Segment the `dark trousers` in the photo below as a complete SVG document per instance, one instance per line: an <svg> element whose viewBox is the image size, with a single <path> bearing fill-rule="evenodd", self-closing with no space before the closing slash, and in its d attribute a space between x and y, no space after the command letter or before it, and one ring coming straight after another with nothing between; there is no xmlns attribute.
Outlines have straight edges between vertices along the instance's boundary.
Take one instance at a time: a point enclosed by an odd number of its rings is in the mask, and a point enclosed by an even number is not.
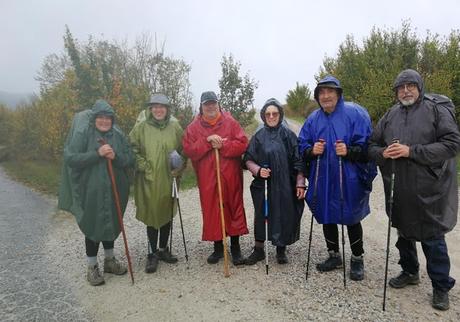
<svg viewBox="0 0 460 322"><path fill-rule="evenodd" d="M85 238L86 255L89 257L93 257L97 256L100 242L96 242L91 240L86 237ZM113 249L114 247L114 241L102 241L102 242L104 249Z"/></svg>
<svg viewBox="0 0 460 322"><path fill-rule="evenodd" d="M147 233L148 239L153 253L157 251L158 235L159 232L159 247L163 249L164 248L166 248L170 234L171 224L171 222L169 222L164 225L158 230L153 227L149 226L147 226Z"/></svg>
<svg viewBox="0 0 460 322"><path fill-rule="evenodd" d="M354 256L360 256L364 253L363 244L363 232L362 227L360 221L358 224L352 225L347 226L347 230L351 249ZM339 252L339 238L338 225L334 224L323 224L323 231L327 246L328 251Z"/></svg>
<svg viewBox="0 0 460 322"><path fill-rule="evenodd" d="M428 274L432 282L432 287L445 292L449 291L455 285L455 279L449 276L450 268L450 261L448 253L447 245L443 236L435 239L421 241L422 248L426 258ZM413 274L418 273L419 269L419 265L415 241L409 240L399 235L396 245L399 251L400 255L399 263L404 271Z"/></svg>

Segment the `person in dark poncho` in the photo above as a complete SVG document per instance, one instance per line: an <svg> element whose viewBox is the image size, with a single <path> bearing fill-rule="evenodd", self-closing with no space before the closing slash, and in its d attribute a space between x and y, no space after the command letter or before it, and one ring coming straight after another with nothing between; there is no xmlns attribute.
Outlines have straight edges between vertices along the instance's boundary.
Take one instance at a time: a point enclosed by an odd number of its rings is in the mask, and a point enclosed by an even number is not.
<svg viewBox="0 0 460 322"><path fill-rule="evenodd" d="M87 280L93 286L104 284L104 278L100 273L97 261L97 255L100 242L103 244L105 256L104 263L104 272L119 275L125 274L128 269L114 257L114 242L120 234L119 224L111 186L111 181L107 167L107 159L112 160L114 174L123 213L126 208L129 195L129 183L127 171L135 162L127 138L115 124L115 117L113 108L104 100L97 100L92 109L79 113L75 116L64 147L64 160L58 204L59 208L70 212L74 215L80 229L85 236L85 244L88 263ZM107 143L101 145L101 138Z"/></svg>
<svg viewBox="0 0 460 322"><path fill-rule="evenodd" d="M448 293L455 283L455 279L449 276L450 264L445 235L455 227L457 221L458 201L458 192L456 158L460 150L460 135L455 117L455 107L449 98L436 94L426 94L424 83L420 74L416 70L408 69L401 72L396 78L393 88L397 101L382 117L375 128L369 144L369 156L376 161L381 170L387 203L390 197L391 174L394 170L394 201L392 211L392 226L398 229L398 239L396 245L399 251L402 272L388 282L390 286L397 289L420 283L416 242L420 242L426 258L428 274L431 280L433 290L432 305L435 309L446 310L450 307Z"/></svg>
<svg viewBox="0 0 460 322"><path fill-rule="evenodd" d="M247 150L244 156L245 165L254 176L250 189L255 211L254 220L254 226L255 246L252 253L244 262L248 265L253 265L265 258L264 245L265 238L264 211L264 189L265 181L268 181L268 232L269 239L276 248L276 257L279 264L287 264L286 246L294 243L299 239L301 218L304 207L305 180L304 175L303 161L299 155L296 135L289 129L282 124L284 114L282 105L275 99L271 97L264 105L260 113L264 126L251 139Z"/></svg>

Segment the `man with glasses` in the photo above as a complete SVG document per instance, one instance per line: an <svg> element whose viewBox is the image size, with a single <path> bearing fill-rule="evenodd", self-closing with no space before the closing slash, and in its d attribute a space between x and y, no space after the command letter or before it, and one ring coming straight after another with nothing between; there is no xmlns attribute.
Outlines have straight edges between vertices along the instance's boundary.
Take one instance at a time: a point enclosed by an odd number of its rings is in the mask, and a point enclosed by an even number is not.
<svg viewBox="0 0 460 322"><path fill-rule="evenodd" d="M453 103L445 96L433 94L425 94L424 83L419 73L411 68L403 71L397 76L393 88L397 98L397 103L389 109L377 124L369 144L369 154L378 164L382 173L386 199L388 203L391 187L391 176L394 171L394 183L392 217L392 226L398 229L398 240L396 244L400 255L399 263L403 271L396 277L390 279L389 285L394 288L401 288L420 283L419 266L415 241L420 241L427 261L427 271L432 283L433 291L432 306L437 309L446 311L449 307L448 291L454 286L455 280L449 276L450 262L444 235L453 229L457 221L458 193L456 163L456 156L460 150L460 135L456 121Z"/></svg>
<svg viewBox="0 0 460 322"><path fill-rule="evenodd" d="M311 113L302 128L299 137L299 151L310 164L310 170L308 174L309 185L306 196L306 200L315 219L322 225L329 256L324 262L317 264L317 269L322 272L330 271L342 267L343 263L339 250L338 224L346 225L352 253L350 265L350 276L352 280L358 281L364 279L363 244L363 232L361 224L361 220L370 213L369 202L372 181L376 173L375 165L367 163L367 141L371 133L371 124L369 116L366 110L353 102L345 102L342 95L343 91L339 81L334 76L327 76L319 81L314 91L315 100L319 103L320 108Z"/></svg>

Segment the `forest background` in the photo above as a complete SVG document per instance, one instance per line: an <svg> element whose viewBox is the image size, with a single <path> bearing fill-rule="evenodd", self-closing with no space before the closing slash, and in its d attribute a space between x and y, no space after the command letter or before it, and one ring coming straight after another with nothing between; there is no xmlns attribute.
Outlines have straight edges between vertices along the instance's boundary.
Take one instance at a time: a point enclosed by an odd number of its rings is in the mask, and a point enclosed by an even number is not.
<svg viewBox="0 0 460 322"><path fill-rule="evenodd" d="M64 141L75 113L91 107L98 98L106 99L115 109L118 124L125 133L129 133L138 115L151 93L160 92L169 96L173 107L172 112L185 129L199 109L193 106L189 77L192 65L167 53L165 41L159 44L151 35L142 34L130 48L127 43L92 38L82 41L74 38L67 26L63 37L64 53L46 56L36 78L40 84L40 94L28 103L21 104L14 110L0 104L0 159L6 160L3 164L10 174L20 180L46 192L57 194ZM315 78L317 80L327 74L332 74L341 81L345 98L366 107L374 124L393 103L395 98L392 86L396 75L405 68L417 69L424 79L426 91L444 94L452 99L458 117L460 105L460 30L453 30L447 35L432 34L428 30L424 38L418 37L409 22L404 22L398 30L391 30L374 27L359 44L351 34L339 45L337 55L333 57L325 57ZM221 61L222 73L219 83L219 95L223 108L229 110L249 134L255 129L255 117L254 94L259 84L248 73L242 74L240 62L230 54L223 56ZM286 93L287 115L301 123L318 105L312 100L310 88L300 80L295 87ZM185 179L185 185L194 185L193 172L189 169Z"/></svg>

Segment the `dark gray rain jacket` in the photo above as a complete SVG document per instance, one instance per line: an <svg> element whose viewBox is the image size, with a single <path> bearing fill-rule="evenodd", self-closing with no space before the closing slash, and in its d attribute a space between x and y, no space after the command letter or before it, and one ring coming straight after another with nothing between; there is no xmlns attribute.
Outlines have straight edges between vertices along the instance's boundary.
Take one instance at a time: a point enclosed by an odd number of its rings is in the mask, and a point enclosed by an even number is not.
<svg viewBox="0 0 460 322"><path fill-rule="evenodd" d="M404 106L399 102L390 108L378 123L371 137L368 150L370 158L374 159L380 168L383 178L387 208L388 212L392 163L392 159L384 159L382 153L385 148L391 144L394 138L399 139L400 143L410 146L409 157L396 159L395 166L394 202L392 216L392 226L398 229L405 238L415 240L424 240L439 237L452 230L457 223L458 193L456 163L456 156L460 150L460 135L453 111L448 106L452 102L445 96L425 94L422 78L416 71L408 69L400 73L395 82L395 89L400 85L408 82L417 84L420 92L419 99L411 106Z"/></svg>

